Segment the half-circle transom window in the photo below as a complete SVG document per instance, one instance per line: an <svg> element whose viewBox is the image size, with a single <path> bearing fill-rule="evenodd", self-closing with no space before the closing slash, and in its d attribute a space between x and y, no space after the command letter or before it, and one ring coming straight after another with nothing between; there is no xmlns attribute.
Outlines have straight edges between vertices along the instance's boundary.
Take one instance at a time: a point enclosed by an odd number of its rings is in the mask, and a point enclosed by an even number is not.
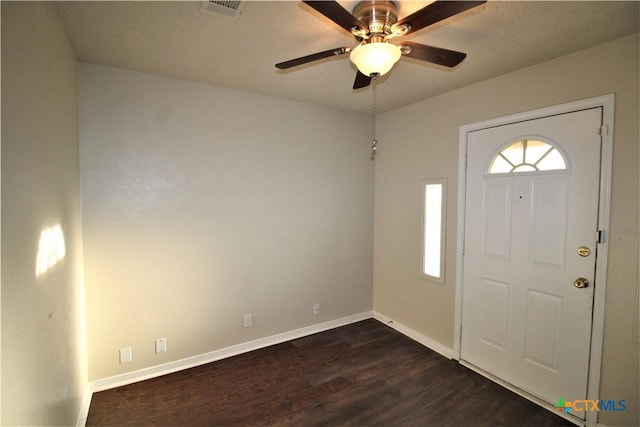
<svg viewBox="0 0 640 427"><path fill-rule="evenodd" d="M512 143L498 153L493 159L489 168L489 174L494 174L562 170L567 169L566 162L562 153L552 145L543 141L532 139L525 139Z"/></svg>

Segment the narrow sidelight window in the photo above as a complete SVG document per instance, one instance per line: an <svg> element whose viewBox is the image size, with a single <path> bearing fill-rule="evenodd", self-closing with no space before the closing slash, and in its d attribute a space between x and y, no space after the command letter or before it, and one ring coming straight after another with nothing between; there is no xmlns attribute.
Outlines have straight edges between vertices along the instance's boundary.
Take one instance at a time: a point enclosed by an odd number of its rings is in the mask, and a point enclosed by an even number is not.
<svg viewBox="0 0 640 427"><path fill-rule="evenodd" d="M445 178L423 180L423 250L422 275L440 282L444 282L444 242L446 182Z"/></svg>

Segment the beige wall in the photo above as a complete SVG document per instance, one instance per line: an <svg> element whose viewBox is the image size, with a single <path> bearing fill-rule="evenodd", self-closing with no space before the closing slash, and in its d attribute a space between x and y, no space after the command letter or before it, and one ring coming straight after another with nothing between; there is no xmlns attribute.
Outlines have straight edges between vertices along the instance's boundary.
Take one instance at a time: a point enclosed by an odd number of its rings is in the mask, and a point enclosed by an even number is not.
<svg viewBox="0 0 640 427"><path fill-rule="evenodd" d="M87 384L80 206L76 61L53 3L30 2L26 3L2 2L2 307L2 425L72 425L76 423ZM36 258L41 230L60 224L66 244L66 253L62 261L37 278L35 274Z"/></svg>
<svg viewBox="0 0 640 427"><path fill-rule="evenodd" d="M256 339L367 311L372 309L373 187L373 164L369 158L369 116L83 63L80 67L80 141L90 379L94 380L197 355ZM118 364L118 349L132 346L134 363ZM155 355L154 339L167 337L169 352ZM243 328L244 313L253 313L253 328ZM312 304L321 303L321 315L312 316Z"/></svg>
<svg viewBox="0 0 640 427"><path fill-rule="evenodd" d="M639 345L632 341L634 299L637 279L638 249L638 161L639 137L638 133L639 53L637 34L441 95L378 117L379 154L376 161L374 264L374 309L451 348L453 343L455 283L459 126L515 113L610 93L616 93L613 173L610 239L601 399L627 399L627 411L618 413L602 413L599 421L607 425L639 425ZM442 285L419 278L421 217L420 179L445 176L448 180L446 256L446 284Z"/></svg>

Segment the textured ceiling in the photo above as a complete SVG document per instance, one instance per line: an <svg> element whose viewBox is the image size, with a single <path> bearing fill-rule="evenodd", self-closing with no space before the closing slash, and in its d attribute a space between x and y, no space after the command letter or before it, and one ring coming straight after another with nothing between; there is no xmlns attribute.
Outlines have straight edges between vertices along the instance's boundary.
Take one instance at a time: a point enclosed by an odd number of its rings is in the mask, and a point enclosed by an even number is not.
<svg viewBox="0 0 640 427"><path fill-rule="evenodd" d="M348 33L306 5L296 1L247 1L242 5L240 17L233 19L201 10L203 2L63 1L57 6L79 61L106 65L218 86L357 111L371 112L372 89L351 90L356 70L346 54L286 71L276 70L274 63L337 47L354 47L356 43ZM483 5L399 39L466 52L469 56L460 65L451 70L402 57L392 71L376 82L378 111L386 111L448 91L639 31L639 1L551 1L490 1ZM399 17L404 17L429 2L399 2ZM351 12L356 1L340 1Z"/></svg>

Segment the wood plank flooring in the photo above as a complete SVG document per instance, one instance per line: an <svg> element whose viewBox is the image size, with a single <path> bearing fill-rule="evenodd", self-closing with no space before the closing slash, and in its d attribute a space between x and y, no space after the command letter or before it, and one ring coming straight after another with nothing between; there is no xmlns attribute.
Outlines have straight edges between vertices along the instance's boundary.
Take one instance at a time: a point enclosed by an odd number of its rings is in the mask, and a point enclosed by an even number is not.
<svg viewBox="0 0 640 427"><path fill-rule="evenodd" d="M370 319L364 321L179 372L94 394L90 407L87 425L147 426L154 425L190 426L197 425L224 426L326 426L347 425L370 426L572 426L569 422L484 378L454 361L450 361L377 321Z"/></svg>

